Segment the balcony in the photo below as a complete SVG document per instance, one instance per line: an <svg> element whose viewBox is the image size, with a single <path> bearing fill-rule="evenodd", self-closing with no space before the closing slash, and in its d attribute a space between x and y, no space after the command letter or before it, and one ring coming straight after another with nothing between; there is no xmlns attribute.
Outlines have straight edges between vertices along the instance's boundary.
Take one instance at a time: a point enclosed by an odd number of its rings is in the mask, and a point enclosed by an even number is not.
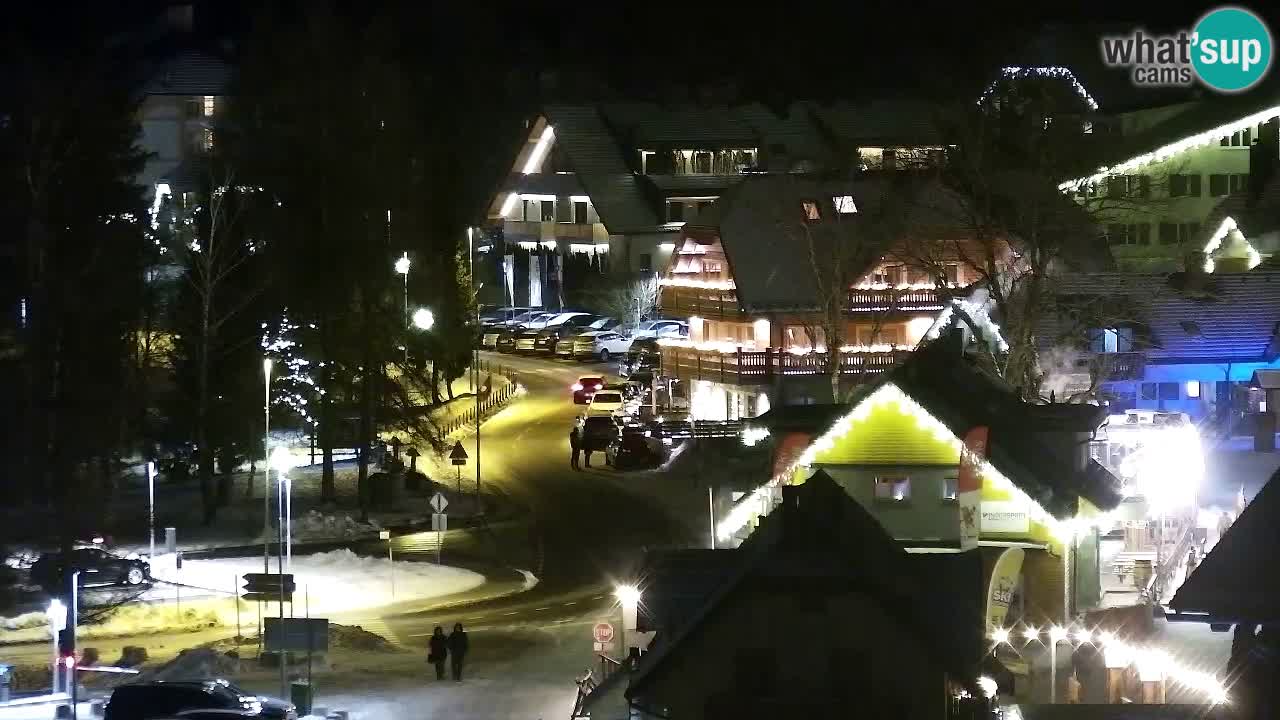
<svg viewBox="0 0 1280 720"><path fill-rule="evenodd" d="M1117 352L1115 353L1096 353L1090 359L1090 369L1095 372L1104 380L1135 380L1142 379L1145 369L1145 354L1140 352Z"/></svg>
<svg viewBox="0 0 1280 720"><path fill-rule="evenodd" d="M827 353L813 353L801 355L775 349L755 350L740 350L729 352L663 345L661 349L662 361L662 374L681 378L742 385L772 383L775 378L790 376L818 376L827 374ZM841 355L841 375L848 376L876 374L888 369L908 355L908 350L880 352L848 352Z"/></svg>
<svg viewBox="0 0 1280 720"><path fill-rule="evenodd" d="M932 311L944 309L948 299L942 298L936 288L896 289L892 288L880 289L854 289L849 290L847 297L847 306L852 313L892 310L903 311Z"/></svg>
<svg viewBox="0 0 1280 720"><path fill-rule="evenodd" d="M602 223L582 224L562 222L549 222L506 220L504 224L504 237L509 242L535 242L558 241L576 244L608 244L608 231Z"/></svg>
<svg viewBox="0 0 1280 720"><path fill-rule="evenodd" d="M663 313L670 316L700 316L720 320L743 320L740 316L742 311L737 301L736 290L665 285L661 287L660 306Z"/></svg>

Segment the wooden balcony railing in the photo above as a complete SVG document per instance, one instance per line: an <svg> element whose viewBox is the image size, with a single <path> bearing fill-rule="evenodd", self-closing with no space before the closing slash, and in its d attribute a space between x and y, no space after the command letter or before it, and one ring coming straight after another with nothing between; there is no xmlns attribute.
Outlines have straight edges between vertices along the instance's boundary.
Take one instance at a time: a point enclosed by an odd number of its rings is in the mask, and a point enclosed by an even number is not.
<svg viewBox="0 0 1280 720"><path fill-rule="evenodd" d="M852 311L874 311L890 309L907 311L918 310L941 310L945 302L936 289L912 289L908 290L886 289L881 290L859 289L851 289L847 295L848 308Z"/></svg>
<svg viewBox="0 0 1280 720"><path fill-rule="evenodd" d="M778 376L814 376L827 374L827 353L800 355L774 349L754 350L739 350L732 353L667 346L663 346L661 351L662 359L662 374L696 380L700 379L730 384L758 384L771 382ZM889 351L885 352L854 352L841 354L840 371L842 375L876 374L892 367L907 355L910 351Z"/></svg>
<svg viewBox="0 0 1280 720"><path fill-rule="evenodd" d="M736 291L731 289L714 289L666 285L661 288L660 306L664 315L678 317L693 315L707 317L731 319L738 319L741 309L737 301Z"/></svg>

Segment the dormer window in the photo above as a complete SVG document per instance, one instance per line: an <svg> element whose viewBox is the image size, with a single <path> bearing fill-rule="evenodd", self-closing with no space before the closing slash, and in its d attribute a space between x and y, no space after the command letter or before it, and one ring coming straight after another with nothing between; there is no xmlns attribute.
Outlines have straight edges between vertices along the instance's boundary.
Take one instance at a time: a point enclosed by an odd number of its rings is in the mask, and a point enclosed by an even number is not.
<svg viewBox="0 0 1280 720"><path fill-rule="evenodd" d="M802 208L804 219L808 222L814 222L822 220L819 206L816 201L806 200L802 202Z"/></svg>

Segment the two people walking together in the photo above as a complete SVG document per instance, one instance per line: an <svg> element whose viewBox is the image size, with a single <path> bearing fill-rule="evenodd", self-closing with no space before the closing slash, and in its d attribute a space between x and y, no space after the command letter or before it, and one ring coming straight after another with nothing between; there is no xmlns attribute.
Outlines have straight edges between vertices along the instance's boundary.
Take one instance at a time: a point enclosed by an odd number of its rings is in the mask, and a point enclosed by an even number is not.
<svg viewBox="0 0 1280 720"><path fill-rule="evenodd" d="M461 623L455 623L452 631L447 637L440 625L435 626L433 633L429 641L429 647L428 662L435 666L437 680L444 680L445 676L444 666L447 659L450 663L452 679L456 682L462 682L463 664L469 648L469 643L467 635Z"/></svg>

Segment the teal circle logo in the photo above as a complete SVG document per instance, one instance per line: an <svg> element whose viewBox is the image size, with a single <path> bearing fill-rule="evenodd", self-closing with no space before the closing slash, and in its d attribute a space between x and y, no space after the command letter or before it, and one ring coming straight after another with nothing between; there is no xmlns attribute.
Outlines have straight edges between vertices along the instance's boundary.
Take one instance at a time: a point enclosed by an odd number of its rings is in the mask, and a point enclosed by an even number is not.
<svg viewBox="0 0 1280 720"><path fill-rule="evenodd" d="M1272 59L1272 44L1271 35L1265 23L1251 11L1236 7L1223 7L1211 11L1202 17L1194 28L1191 55L1192 64L1198 76L1210 88L1223 92L1239 92L1252 87L1266 74Z"/></svg>

